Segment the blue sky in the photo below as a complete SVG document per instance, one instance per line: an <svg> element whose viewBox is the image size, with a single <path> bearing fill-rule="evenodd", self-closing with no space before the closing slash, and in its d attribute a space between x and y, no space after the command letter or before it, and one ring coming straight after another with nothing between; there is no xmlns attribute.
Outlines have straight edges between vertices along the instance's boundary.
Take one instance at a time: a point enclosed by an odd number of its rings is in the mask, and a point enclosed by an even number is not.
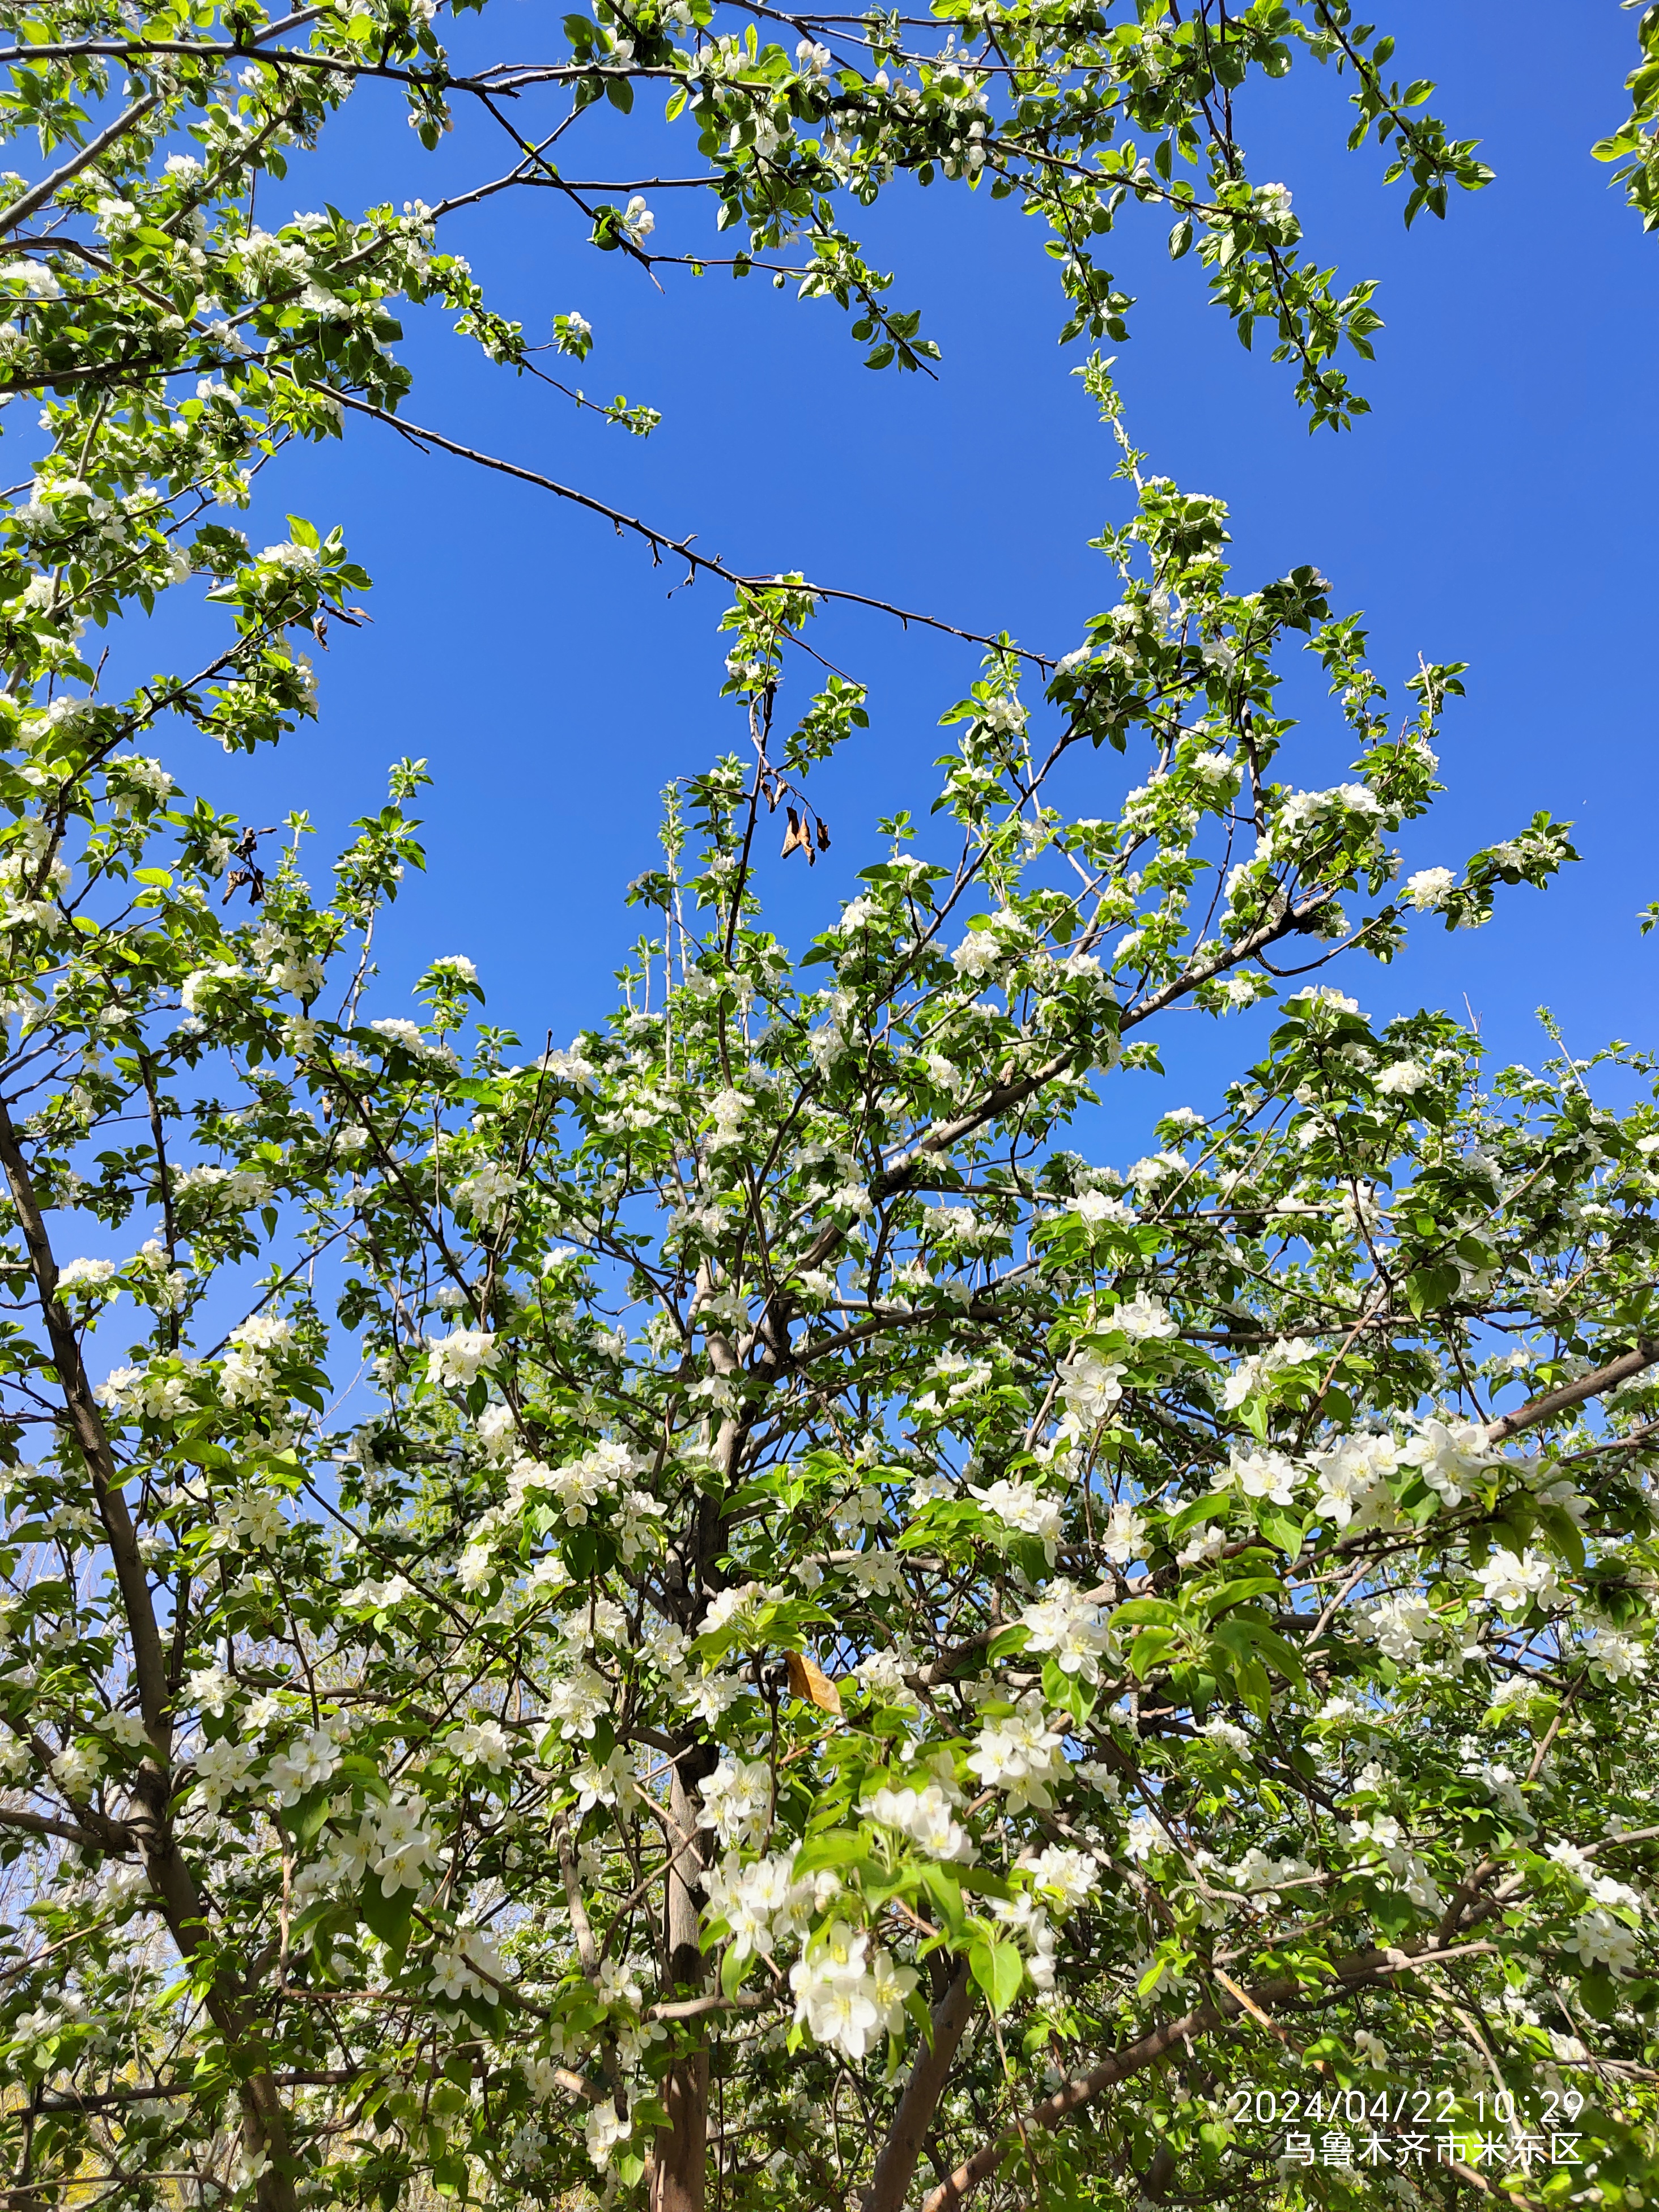
<svg viewBox="0 0 1659 2212"><path fill-rule="evenodd" d="M1547 807L1577 822L1583 864L1549 895L1516 891L1477 936L1425 927L1392 971L1355 963L1348 986L1374 1015L1425 1002L1472 1008L1500 1053L1540 1057L1531 1009L1549 1000L1580 1050L1611 1034L1650 1038L1659 939L1638 940L1635 911L1656 894L1650 541L1659 490L1650 412L1659 256L1587 149L1620 116L1634 27L1610 1L1423 0L1393 9L1401 76L1431 76L1453 135L1480 137L1498 182L1407 234L1375 150L1346 154L1347 83L1307 64L1246 103L1239 124L1255 177L1288 182L1319 259L1381 280L1379 361L1352 365L1375 409L1351 436L1309 435L1283 370L1242 349L1191 261L1171 269L1157 214L1126 210L1109 264L1140 301L1117 367L1132 432L1156 470L1229 501L1243 585L1310 560L1331 578L1336 607L1366 609L1376 665L1395 696L1419 655L1473 664L1442 746L1448 797L1406 840L1408 866L1451 862ZM666 271L661 295L622 255L596 256L552 194L500 198L446 227L505 311L544 337L554 313L580 307L598 341L579 381L661 408L662 428L640 442L485 362L436 317L410 322L411 418L573 483L757 572L787 568L1060 652L1116 593L1088 538L1125 510L1112 447L1054 337L1064 313L1041 229L983 193L901 188L853 227L945 352L939 381L867 372L837 309L747 282ZM484 970L493 1018L562 1039L613 1003L612 972L637 927L621 890L652 858L656 792L742 739L720 685L719 587L668 592L678 574L565 503L354 423L345 441L281 459L256 534L286 507L341 525L374 580L372 629L336 638L321 667L322 720L257 763L204 759L189 770L247 817L308 805L328 834L380 798L387 760L427 756L429 875L410 888L386 937L378 1012L392 1012L428 957L465 951ZM877 815L928 798L939 716L978 672L974 649L843 611L819 624L825 651L871 686L872 726L823 781L836 848L812 876L770 868L780 929L799 945L878 852ZM450 191L505 167L504 143L465 112L436 158L421 153L395 96L368 91L258 213ZM1181 1024L1153 1108L1206 1102L1261 1030ZM691 139L605 115L567 175L693 168ZM541 51L555 17L520 4L491 8L463 37L492 58ZM1284 757L1291 781L1328 781L1344 764L1316 688L1303 678L1311 753ZM656 246L679 252L710 243L700 197L658 194ZM1105 755L1088 811L1103 812L1139 772ZM161 627L181 647L201 617L174 609Z"/></svg>

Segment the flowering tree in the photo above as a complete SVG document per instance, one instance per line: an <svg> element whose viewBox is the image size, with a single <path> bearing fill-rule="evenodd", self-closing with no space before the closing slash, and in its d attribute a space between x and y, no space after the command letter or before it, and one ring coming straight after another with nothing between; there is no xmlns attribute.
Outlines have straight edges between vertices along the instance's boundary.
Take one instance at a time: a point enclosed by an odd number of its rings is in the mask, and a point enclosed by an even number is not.
<svg viewBox="0 0 1659 2212"><path fill-rule="evenodd" d="M1435 790L1432 735L1454 670L1421 669L1400 719L1310 569L1239 595L1224 569L1223 510L1153 479L1108 546L1121 592L1028 709L1010 650L957 707L933 832L899 817L837 922L797 962L760 923L757 842L782 806L793 848L822 846L810 770L862 720L859 693L833 678L787 735L775 720L782 645L811 603L786 587L739 600L727 681L750 745L673 793L627 1003L609 1023L525 1066L490 1028L462 1040L472 966L437 962L422 1021L320 1017L318 994L415 851L398 804L365 824L319 906L288 850L246 922L209 905L237 825L181 803L105 708L15 712L11 1078L0 1144L12 1194L5 1828L35 1933L4 1987L17 2202L77 2175L158 2194L168 2174L270 2205L401 2202L413 2177L499 2203L555 2202L596 2167L667 2209L702 2205L711 2161L736 2202L956 2206L982 2184L1100 2204L1273 2183L1279 2137L1238 2125L1237 2092L1313 2082L1371 2112L1402 2084L1468 2127L1476 2093L1549 2096L1577 2124L1540 2197L1644 2172L1648 1738L1623 1726L1646 1668L1655 1115L1598 1106L1582 1062L1487 1074L1476 1038L1439 1015L1370 1026L1350 998L1291 980L1268 1051L1211 1115L1166 1115L1158 1151L1118 1171L1058 1146L1114 1068L1152 1062L1159 1017L1243 1006L1352 946L1387 957L1414 908L1478 922L1502 881L1544 880L1568 850L1552 823L1395 889L1389 836ZM1273 690L1298 633L1328 669L1356 753L1352 781L1307 792L1275 779L1291 733ZM334 605L349 577L324 546L239 572L244 634ZM64 1256L46 1214L74 1206L114 1225L160 1208L160 1229L124 1264ZM123 1297L147 1316L128 1364L94 1381L88 1325ZM343 1431L330 1409L341 1337L374 1364L373 1407ZM1407 2202L1488 2157L1462 2141L1399 2186ZM1326 2201L1343 2183L1290 2171L1285 2201ZM241 1261L247 1316L227 1330L222 1278ZM1493 2172L1529 2159L1506 2124Z"/></svg>
<svg viewBox="0 0 1659 2212"><path fill-rule="evenodd" d="M697 112L710 186L757 257L793 238L887 360L925 358L832 212L902 169L990 179L1051 216L1079 326L1123 312L1086 249L1124 197L1176 202L1243 327L1269 314L1316 416L1354 410L1330 353L1370 312L1297 263L1288 205L1237 171L1227 95L1303 44L1358 73L1362 122L1395 136L1423 205L1480 173L1382 77L1387 45L1322 5L1120 24L1024 8L963 16L949 54L920 64L890 24L801 20L802 52L719 40L699 9L568 25L568 55L531 72L452 75L427 14L30 10L10 55L11 121L70 149L41 187L8 179L10 388L52 390L33 485L4 510L4 1013L0 1790L0 2140L11 2205L539 2203L740 2204L1246 2202L1634 2201L1652 2164L1650 1668L1656 1114L1634 1051L1501 1072L1443 1015L1376 1024L1311 974L1346 951L1388 960L1415 917L1469 926L1571 856L1556 823L1400 883L1393 836L1435 793L1434 733L1457 670L1420 667L1395 711L1313 568L1238 592L1221 507L1124 462L1133 514L1103 537L1114 604L1057 662L993 641L927 817L882 823L838 921L797 958L762 923L780 811L785 861L828 852L812 771L865 726L863 693L841 677L781 717L784 657L823 595L798 580L738 581L726 676L738 750L672 789L623 1005L562 1051L531 1054L483 1020L471 961L434 962L418 1019L367 1015L375 917L418 861L410 762L314 896L301 852L189 793L150 752L169 716L248 751L316 705L295 635L357 619L344 544L301 521L259 556L219 522L284 442L402 398L386 299L442 297L503 361L534 363L431 234L438 210L254 227L247 192L362 80L402 85L428 139L453 101L562 85L577 112L653 76ZM1279 994L1279 1026L1218 1105L1165 1115L1146 1158L1110 1165L1097 1103L1185 1010L1219 1018ZM209 578L231 636L204 665L109 696L80 636L191 572ZM1327 670L1352 780L1302 789L1277 686L1297 649ZM574 198L597 245L653 260L647 207L589 206L516 131L512 181Z"/></svg>

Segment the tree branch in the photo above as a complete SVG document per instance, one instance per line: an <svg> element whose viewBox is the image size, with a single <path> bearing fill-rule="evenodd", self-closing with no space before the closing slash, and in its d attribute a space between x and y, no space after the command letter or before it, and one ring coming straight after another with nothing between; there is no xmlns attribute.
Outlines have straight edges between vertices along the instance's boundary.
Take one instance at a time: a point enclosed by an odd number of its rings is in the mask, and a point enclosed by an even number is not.
<svg viewBox="0 0 1659 2212"><path fill-rule="evenodd" d="M901 2212L930 2125L972 2010L972 1985L968 1960L960 1960L948 1987L933 2013L931 2039L918 2051L871 2182L863 2194L862 2212Z"/></svg>
<svg viewBox="0 0 1659 2212"><path fill-rule="evenodd" d="M0 235L12 230L52 199L59 188L94 161L156 106L161 94L154 91L141 97L75 155L0 212Z"/></svg>
<svg viewBox="0 0 1659 2212"><path fill-rule="evenodd" d="M1488 1425L1486 1431L1487 1443L1494 1444L1618 1386L1659 1362L1659 1344L1645 1340L1601 1368L1543 1395Z"/></svg>
<svg viewBox="0 0 1659 2212"><path fill-rule="evenodd" d="M994 2136L945 2179L925 2198L921 2212L955 2212L981 2182L996 2171L1007 2151L1010 2136L1023 2130L1056 2129L1109 2088L1139 2072L1178 2045L1232 2024L1250 2012L1308 2000L1304 1984L1287 1976L1235 1996L1226 1994L1156 2028L1105 2059L1088 2075L1073 2079L1027 2113L1023 2123ZM1323 1998L1337 1997L1423 1962L1415 1953L1368 1951L1354 1954L1333 1969L1337 1986L1318 1993Z"/></svg>
<svg viewBox="0 0 1659 2212"><path fill-rule="evenodd" d="M130 1855L136 1851L136 1841L122 1823L98 1821L102 1832L51 1816L39 1814L20 1808L0 1806L0 1825L43 1837L54 1837L70 1843L79 1849L107 1856Z"/></svg>
<svg viewBox="0 0 1659 2212"><path fill-rule="evenodd" d="M665 551L687 562L689 568L714 574L738 589L763 590L778 586L778 577L740 574L716 559L694 552L690 538L677 540L641 520L538 472L463 445L347 392L329 386L330 394L347 408L386 424L412 441L423 441L447 453L550 491L610 520L619 532L627 530L646 539L657 556ZM1046 670L1056 665L1053 659L859 592L809 583L789 586L822 600L861 605L892 617L905 627L916 624L990 649L1006 651Z"/></svg>

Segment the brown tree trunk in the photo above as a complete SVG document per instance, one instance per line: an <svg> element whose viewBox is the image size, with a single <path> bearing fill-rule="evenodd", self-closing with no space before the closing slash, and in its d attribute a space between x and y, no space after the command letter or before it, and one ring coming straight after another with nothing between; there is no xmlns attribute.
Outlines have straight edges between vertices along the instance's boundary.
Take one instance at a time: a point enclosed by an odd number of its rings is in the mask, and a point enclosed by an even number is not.
<svg viewBox="0 0 1659 2212"><path fill-rule="evenodd" d="M699 2019L674 2033L692 2039L672 2063L663 2087L669 2124L658 2131L652 2160L650 2212L704 2212L706 2198L709 2063L705 2027ZM704 1963L699 1942L704 1842L697 1824L702 1808L698 1784L714 1762L712 1750L683 1754L673 1769L670 1810L677 1832L675 1855L668 1874L666 1894L666 1945L672 1994L676 1999L700 1995L704 1984Z"/></svg>
<svg viewBox="0 0 1659 2212"><path fill-rule="evenodd" d="M147 1875L181 1957L187 1960L209 1940L207 1909L173 1838L170 1813L172 1741L171 1693L160 1632L122 1481L84 1367L78 1336L58 1293L58 1273L27 1162L9 1111L0 1103L0 1156L27 1245L70 1429L89 1472L131 1637L133 1670L149 1747L137 1778L131 1827L143 1851ZM256 2184L258 2212L298 2212L289 2121L267 2061L263 2040L234 1975L220 1966L213 1970L205 1996L206 2008L240 2073L239 2096L249 2150L274 2162Z"/></svg>
<svg viewBox="0 0 1659 2212"><path fill-rule="evenodd" d="M1140 2193L1146 2201L1155 2205L1164 2201L1176 2174L1176 2154L1166 2144L1160 2147L1140 2180Z"/></svg>
<svg viewBox="0 0 1659 2212"><path fill-rule="evenodd" d="M968 1962L962 1959L933 2014L931 2042L919 2050L871 2182L863 2195L863 2212L901 2212L938 2104L972 2010L972 1987Z"/></svg>

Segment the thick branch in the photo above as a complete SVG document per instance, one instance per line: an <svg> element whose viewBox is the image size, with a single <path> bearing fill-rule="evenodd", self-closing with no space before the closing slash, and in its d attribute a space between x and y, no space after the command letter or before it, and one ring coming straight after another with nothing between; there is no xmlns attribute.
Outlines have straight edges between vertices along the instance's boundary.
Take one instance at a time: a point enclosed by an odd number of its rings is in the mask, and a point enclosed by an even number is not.
<svg viewBox="0 0 1659 2212"><path fill-rule="evenodd" d="M1486 1432L1488 1443L1498 1443L1517 1433L1610 1390L1659 1362L1659 1343L1644 1342L1601 1368L1543 1395L1488 1425Z"/></svg>
<svg viewBox="0 0 1659 2212"><path fill-rule="evenodd" d="M24 1808L0 1806L0 1825L42 1837L54 1837L72 1844L78 1849L106 1856L124 1856L136 1851L135 1840L125 1826L88 1814L88 1821L96 1821L96 1832L91 1825L81 1826L54 1817L35 1814Z"/></svg>
<svg viewBox="0 0 1659 2212"><path fill-rule="evenodd" d="M49 202L63 185L94 162L118 140L143 118L157 104L160 94L152 91L139 99L82 149L0 213L0 235L10 231Z"/></svg>
<svg viewBox="0 0 1659 2212"><path fill-rule="evenodd" d="M1156 2028L1105 2059L1088 2075L1069 2081L1024 2116L1022 2130L1056 2129L1109 2088L1144 2070L1176 2046L1232 2024L1249 2013L1307 2001L1310 1993L1299 1981L1287 1976L1235 1996L1226 1994ZM993 2137L925 2198L921 2212L954 2212L1000 2165L1008 2150L1011 2130ZM1416 1965L1418 1960L1402 1952L1367 1951L1355 1954L1333 1969L1337 1986L1315 1995L1336 1997Z"/></svg>
<svg viewBox="0 0 1659 2212"><path fill-rule="evenodd" d="M172 1748L166 1664L147 1576L122 1490L120 1476L91 1389L72 1322L58 1294L58 1270L28 1168L8 1109L0 1102L0 1153L27 1245L55 1366L76 1440L90 1475L129 1626L142 1714L156 1758L164 1770Z"/></svg>
<svg viewBox="0 0 1659 2212"><path fill-rule="evenodd" d="M151 1746L136 1779L131 1829L143 1853L147 1875L181 1955L187 1959L210 1942L205 1905L173 1833L169 1811L172 1728L167 1669L149 1583L109 1440L90 1388L75 1328L58 1293L58 1273L29 1170L8 1109L0 1101L0 1153L26 1243L65 1412L91 1480L125 1610L141 1709ZM233 1972L222 1962L213 1967L204 2002L239 2064L240 2103L250 2140L271 2160L257 2185L259 2212L297 2212L287 2118L264 2057L262 2037L247 2014Z"/></svg>
<svg viewBox="0 0 1659 2212"><path fill-rule="evenodd" d="M863 2201L863 2212L901 2212L935 2111L972 2010L972 1984L967 1960L962 1960L933 2014L931 2040L920 2049Z"/></svg>

